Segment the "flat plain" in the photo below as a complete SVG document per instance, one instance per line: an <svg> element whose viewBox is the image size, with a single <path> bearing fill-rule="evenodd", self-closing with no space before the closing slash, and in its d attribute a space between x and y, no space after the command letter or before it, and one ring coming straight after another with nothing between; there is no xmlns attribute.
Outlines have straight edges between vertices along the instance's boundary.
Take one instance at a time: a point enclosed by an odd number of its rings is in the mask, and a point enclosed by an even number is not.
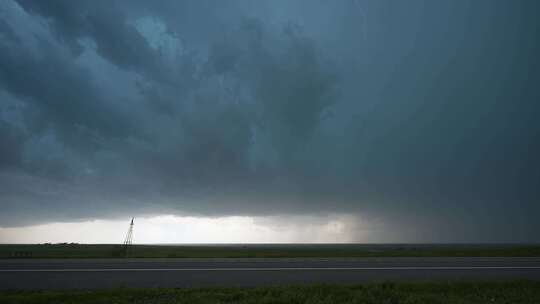
<svg viewBox="0 0 540 304"><path fill-rule="evenodd" d="M132 245L127 254L130 258L285 258L308 257L540 257L540 244L225 244L211 245L198 244L194 245ZM126 254L121 245L107 244L29 244L18 245L2 244L0 248L0 258L124 258Z"/></svg>
<svg viewBox="0 0 540 304"><path fill-rule="evenodd" d="M132 245L127 251L121 245L107 244L88 245L82 244L30 244L26 245L0 245L0 303L267 303L540 303L540 245L536 244L267 244L245 245L240 244L206 245Z"/></svg>

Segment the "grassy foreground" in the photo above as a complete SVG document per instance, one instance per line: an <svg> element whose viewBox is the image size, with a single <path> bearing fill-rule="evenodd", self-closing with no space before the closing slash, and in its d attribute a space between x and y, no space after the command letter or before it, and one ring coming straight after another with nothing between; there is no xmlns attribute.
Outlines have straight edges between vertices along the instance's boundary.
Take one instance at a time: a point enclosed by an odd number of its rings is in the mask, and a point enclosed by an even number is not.
<svg viewBox="0 0 540 304"><path fill-rule="evenodd" d="M444 283L385 283L362 285L317 285L249 288L178 289L120 289L93 291L0 292L0 303L142 303L255 303L396 303L540 303L540 282L524 281L515 281L511 282L495 282L473 283L462 282Z"/></svg>
<svg viewBox="0 0 540 304"><path fill-rule="evenodd" d="M435 257L439 256L456 257L474 256L489 257L540 257L540 245L511 245L449 244L430 245L424 244L286 244L262 244L260 245L133 245L130 250L128 256L134 258L282 258L305 257ZM33 245L0 245L0 258L120 258L125 256L121 246L100 244L95 245L73 244L35 244Z"/></svg>

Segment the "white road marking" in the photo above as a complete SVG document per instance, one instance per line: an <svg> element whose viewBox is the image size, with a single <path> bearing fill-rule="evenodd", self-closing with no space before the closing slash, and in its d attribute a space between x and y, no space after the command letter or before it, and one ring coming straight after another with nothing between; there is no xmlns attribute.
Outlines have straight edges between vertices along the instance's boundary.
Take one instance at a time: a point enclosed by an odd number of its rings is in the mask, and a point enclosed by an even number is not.
<svg viewBox="0 0 540 304"><path fill-rule="evenodd" d="M125 268L119 268L83 269L85 268L77 269L0 269L0 272L142 272L147 271L151 272L178 271L264 271L334 271L357 270L394 270L398 271L403 270L525 270L540 269L540 266L454 266L442 266L440 267L436 266L416 267L411 267L278 267L256 268Z"/></svg>

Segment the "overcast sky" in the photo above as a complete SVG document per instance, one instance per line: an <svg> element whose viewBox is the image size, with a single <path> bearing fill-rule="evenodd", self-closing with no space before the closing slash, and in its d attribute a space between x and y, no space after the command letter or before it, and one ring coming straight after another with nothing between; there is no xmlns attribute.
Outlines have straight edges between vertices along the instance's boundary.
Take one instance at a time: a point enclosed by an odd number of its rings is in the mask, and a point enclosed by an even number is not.
<svg viewBox="0 0 540 304"><path fill-rule="evenodd" d="M354 219L375 223L379 233L367 237L369 241L480 242L539 242L540 232L540 2L532 0L378 1L353 0L331 1L116 1L4 0L0 2L0 227L3 237L26 226L113 220L137 217L179 216L185 219L254 219L270 228L286 225L301 230L321 222L321 229L336 221L348 229L345 241L364 241L366 233ZM332 241L332 237L316 239L315 230L291 241ZM262 241L275 240L269 234Z"/></svg>

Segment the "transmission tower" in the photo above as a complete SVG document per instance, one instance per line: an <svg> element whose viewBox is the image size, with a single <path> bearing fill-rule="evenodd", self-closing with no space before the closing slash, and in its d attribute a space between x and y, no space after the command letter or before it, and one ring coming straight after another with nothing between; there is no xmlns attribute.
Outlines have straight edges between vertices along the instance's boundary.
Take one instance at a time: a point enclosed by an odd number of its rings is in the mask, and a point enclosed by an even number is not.
<svg viewBox="0 0 540 304"><path fill-rule="evenodd" d="M126 235L126 237L123 243L127 253L128 246L129 247L130 247L132 243L133 234L134 218L132 218L131 221L128 231Z"/></svg>

